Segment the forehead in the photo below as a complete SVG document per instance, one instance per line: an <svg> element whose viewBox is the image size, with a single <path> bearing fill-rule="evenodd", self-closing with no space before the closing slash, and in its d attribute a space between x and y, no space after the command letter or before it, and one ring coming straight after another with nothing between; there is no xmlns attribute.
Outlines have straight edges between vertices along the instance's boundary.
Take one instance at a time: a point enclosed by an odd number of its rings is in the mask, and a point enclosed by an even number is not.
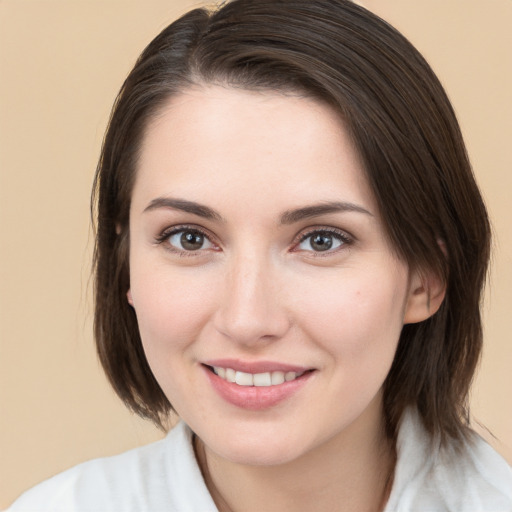
<svg viewBox="0 0 512 512"><path fill-rule="evenodd" d="M374 201L355 147L339 116L332 108L321 102L304 96L274 92L257 92L218 86L199 86L186 90L170 99L148 125L144 137L138 165L133 197L135 203L142 198L146 201L165 194L196 200L223 201L237 195L251 198L254 205L262 195L266 196L266 206L273 201L285 207L294 206L286 203L344 200L374 206Z"/></svg>

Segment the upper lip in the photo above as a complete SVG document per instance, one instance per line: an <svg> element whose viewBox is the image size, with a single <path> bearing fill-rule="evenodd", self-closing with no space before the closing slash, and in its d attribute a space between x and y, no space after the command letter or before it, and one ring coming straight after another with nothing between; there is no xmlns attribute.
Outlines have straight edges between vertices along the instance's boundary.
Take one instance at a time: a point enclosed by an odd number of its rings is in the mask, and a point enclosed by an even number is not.
<svg viewBox="0 0 512 512"><path fill-rule="evenodd" d="M238 371L255 374L278 371L302 373L313 368L273 361L244 361L237 359L216 359L214 360L208 360L203 362L204 365L214 367L229 368Z"/></svg>

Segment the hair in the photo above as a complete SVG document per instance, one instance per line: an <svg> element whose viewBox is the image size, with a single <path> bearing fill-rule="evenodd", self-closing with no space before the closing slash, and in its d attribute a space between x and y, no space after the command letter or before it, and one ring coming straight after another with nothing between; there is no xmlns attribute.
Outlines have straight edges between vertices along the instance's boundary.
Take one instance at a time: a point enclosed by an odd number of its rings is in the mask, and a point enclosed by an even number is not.
<svg viewBox="0 0 512 512"><path fill-rule="evenodd" d="M403 411L410 406L416 407L429 435L460 440L467 435L469 422L468 393L481 351L482 339L480 304L490 252L490 228L486 210L473 175L457 120L446 94L431 68L407 39L380 18L348 0L234 0L213 11L195 8L163 30L145 49L125 81L114 104L95 177L92 208L97 214L95 257L95 335L99 357L113 388L129 408L163 428L172 407L155 379L144 355L135 312L125 298L130 285L129 268L129 211L133 183L145 127L173 95L196 85L217 84L251 90L297 92L324 102L337 111L355 143L393 248L411 269L436 275L446 286L446 296L439 310L425 321L403 327L392 367L384 384L383 405L387 436L394 440Z"/></svg>

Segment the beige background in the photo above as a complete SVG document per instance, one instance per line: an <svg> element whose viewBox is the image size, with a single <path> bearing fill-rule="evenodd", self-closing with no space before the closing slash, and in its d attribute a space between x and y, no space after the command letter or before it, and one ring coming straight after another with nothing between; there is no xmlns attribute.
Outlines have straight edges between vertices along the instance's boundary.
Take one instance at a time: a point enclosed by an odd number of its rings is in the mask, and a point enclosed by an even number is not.
<svg viewBox="0 0 512 512"><path fill-rule="evenodd" d="M92 342L89 271L92 242L89 226L88 201L96 161L109 110L116 93L138 54L156 33L191 6L202 2L159 0L0 0L0 503L3 508L24 489L57 472L86 459L116 453L161 436L152 426L126 412L109 388L96 361ZM474 416L494 433L499 441L485 435L512 463L512 346L509 326L512 298L512 240L510 195L512 188L512 0L362 0L364 4L401 29L426 56L443 81L459 115L477 177L489 206L496 234L492 279L486 302L486 349L472 398Z"/></svg>

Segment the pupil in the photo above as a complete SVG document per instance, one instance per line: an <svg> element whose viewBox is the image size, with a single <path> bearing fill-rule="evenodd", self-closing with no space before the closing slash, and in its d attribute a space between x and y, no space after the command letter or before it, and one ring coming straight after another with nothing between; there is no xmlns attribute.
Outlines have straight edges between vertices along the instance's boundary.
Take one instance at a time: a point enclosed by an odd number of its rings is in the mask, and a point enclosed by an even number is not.
<svg viewBox="0 0 512 512"><path fill-rule="evenodd" d="M181 244L184 249L191 250L197 250L201 248L203 244L203 235L197 233L189 232L184 232L181 236Z"/></svg>
<svg viewBox="0 0 512 512"><path fill-rule="evenodd" d="M333 243L331 235L317 234L312 239L311 244L312 248L318 251L325 251L331 248Z"/></svg>

